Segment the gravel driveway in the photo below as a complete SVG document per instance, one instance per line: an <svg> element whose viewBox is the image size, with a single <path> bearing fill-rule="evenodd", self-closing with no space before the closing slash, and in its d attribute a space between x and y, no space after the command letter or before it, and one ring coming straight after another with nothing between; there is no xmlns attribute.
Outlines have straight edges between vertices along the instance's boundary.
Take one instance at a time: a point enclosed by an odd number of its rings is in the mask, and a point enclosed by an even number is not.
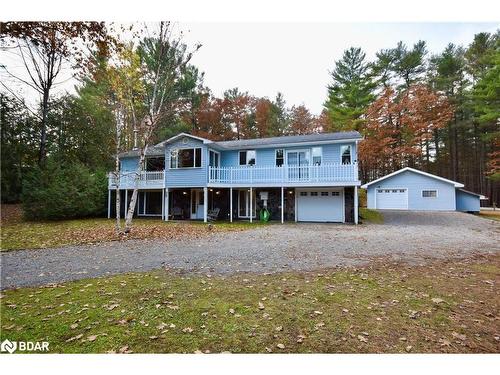
<svg viewBox="0 0 500 375"><path fill-rule="evenodd" d="M275 224L240 232L215 233L201 239L167 241L163 240L134 240L48 249L14 251L1 254L1 288L7 288L40 285L77 279L137 271L145 271L164 267L181 271L217 274L228 274L238 272L273 272L287 270L311 270L342 265L359 265L381 257L411 263L422 263L434 258L466 257L475 254L500 252L500 223L462 213L440 212L436 213L387 211L383 213L386 222L382 225L368 224L359 226L327 224Z"/></svg>

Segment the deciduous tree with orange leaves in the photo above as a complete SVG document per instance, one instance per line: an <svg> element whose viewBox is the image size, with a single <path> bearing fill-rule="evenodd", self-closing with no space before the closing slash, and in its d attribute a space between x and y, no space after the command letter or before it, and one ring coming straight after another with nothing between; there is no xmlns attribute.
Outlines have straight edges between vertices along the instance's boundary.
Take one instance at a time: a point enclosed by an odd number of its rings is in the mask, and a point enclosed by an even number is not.
<svg viewBox="0 0 500 375"><path fill-rule="evenodd" d="M436 130L444 127L450 120L453 114L453 109L446 96L434 91L422 84L417 84L398 94L395 89L388 87L368 109L366 115L366 124L363 134L365 138L360 144L359 151L359 159L364 180L370 180L406 166L421 167L432 160L434 147L433 142L433 135Z"/></svg>

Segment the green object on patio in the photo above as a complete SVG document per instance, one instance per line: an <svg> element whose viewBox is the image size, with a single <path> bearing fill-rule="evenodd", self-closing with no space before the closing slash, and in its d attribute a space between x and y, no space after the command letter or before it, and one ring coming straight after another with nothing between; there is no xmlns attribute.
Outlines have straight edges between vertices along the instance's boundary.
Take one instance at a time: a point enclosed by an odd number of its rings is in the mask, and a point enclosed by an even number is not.
<svg viewBox="0 0 500 375"><path fill-rule="evenodd" d="M260 210L260 221L263 222L268 222L270 217L270 215L269 211L265 208Z"/></svg>

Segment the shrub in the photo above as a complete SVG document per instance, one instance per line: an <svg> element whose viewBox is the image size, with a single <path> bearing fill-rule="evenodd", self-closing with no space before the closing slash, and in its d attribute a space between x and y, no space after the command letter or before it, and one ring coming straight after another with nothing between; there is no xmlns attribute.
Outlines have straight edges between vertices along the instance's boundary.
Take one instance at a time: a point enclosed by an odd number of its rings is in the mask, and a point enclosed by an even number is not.
<svg viewBox="0 0 500 375"><path fill-rule="evenodd" d="M36 220L45 220L64 219L104 215L106 207L107 187L106 175L103 171L93 172L81 164L69 164L61 165L54 161L48 161L44 168L36 168L29 172L23 181L22 200L24 214L27 219Z"/></svg>

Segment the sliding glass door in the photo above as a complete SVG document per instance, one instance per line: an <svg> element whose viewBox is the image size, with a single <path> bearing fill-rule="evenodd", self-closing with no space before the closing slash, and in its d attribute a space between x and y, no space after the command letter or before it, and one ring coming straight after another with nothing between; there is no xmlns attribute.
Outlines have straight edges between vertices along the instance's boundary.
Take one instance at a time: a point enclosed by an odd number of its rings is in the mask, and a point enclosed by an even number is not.
<svg viewBox="0 0 500 375"><path fill-rule="evenodd" d="M250 192L247 188L246 190L239 190L238 195L238 217L243 218L250 218ZM252 217L256 217L256 197L255 190L253 190L252 197Z"/></svg>

